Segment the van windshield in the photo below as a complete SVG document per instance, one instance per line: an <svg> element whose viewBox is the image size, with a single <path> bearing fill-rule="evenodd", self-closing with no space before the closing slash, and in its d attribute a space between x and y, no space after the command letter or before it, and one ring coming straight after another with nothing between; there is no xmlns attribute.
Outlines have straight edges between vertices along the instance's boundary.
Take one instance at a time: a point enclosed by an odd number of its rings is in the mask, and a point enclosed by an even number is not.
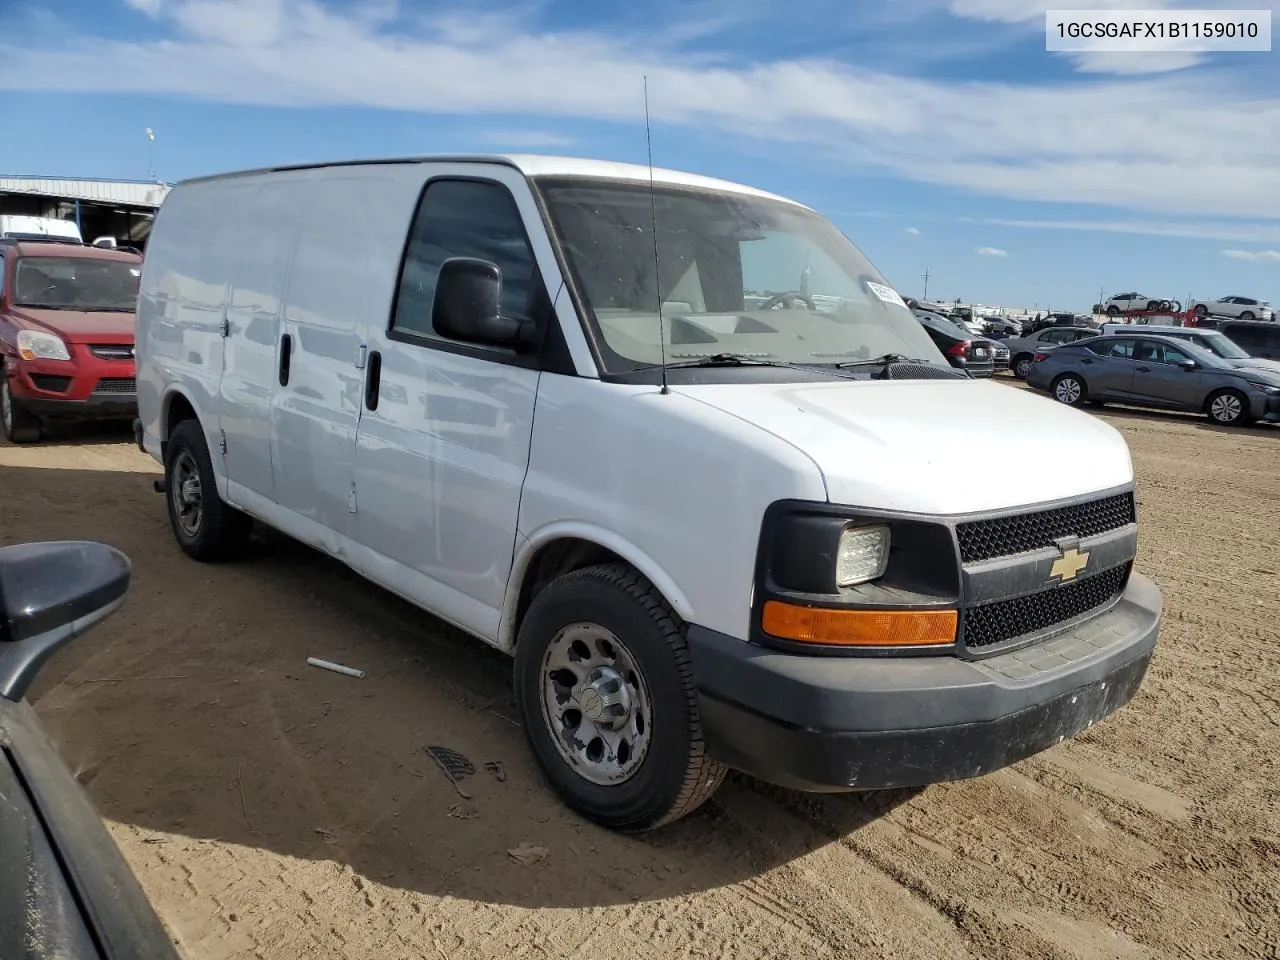
<svg viewBox="0 0 1280 960"><path fill-rule="evenodd" d="M92 312L134 312L136 305L140 280L141 264L135 262L83 257L24 257L17 261L14 277L14 304L27 307Z"/></svg>
<svg viewBox="0 0 1280 960"><path fill-rule="evenodd" d="M607 373L625 373L662 363L678 363L726 353L774 362L819 367L895 354L947 366L943 357L906 306L859 250L827 220L798 205L749 195L661 185L573 178L537 181L575 283L584 301Z"/></svg>

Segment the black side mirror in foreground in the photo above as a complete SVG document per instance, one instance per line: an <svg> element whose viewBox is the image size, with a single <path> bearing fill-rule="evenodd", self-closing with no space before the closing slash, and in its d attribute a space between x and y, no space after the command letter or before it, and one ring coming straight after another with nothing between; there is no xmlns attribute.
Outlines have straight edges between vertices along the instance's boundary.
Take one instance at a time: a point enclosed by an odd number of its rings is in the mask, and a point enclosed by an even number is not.
<svg viewBox="0 0 1280 960"><path fill-rule="evenodd" d="M131 579L131 563L122 552L102 543L83 541L63 541L17 545L0 548L0 695L12 701L20 700L44 663L56 651L116 610L122 603Z"/></svg>
<svg viewBox="0 0 1280 960"><path fill-rule="evenodd" d="M432 326L436 333L445 338L480 345L504 347L523 352L536 345L536 330L532 321L505 317L501 315L502 287L501 270L495 263L473 258L449 258L442 263L435 288L432 313Z"/></svg>

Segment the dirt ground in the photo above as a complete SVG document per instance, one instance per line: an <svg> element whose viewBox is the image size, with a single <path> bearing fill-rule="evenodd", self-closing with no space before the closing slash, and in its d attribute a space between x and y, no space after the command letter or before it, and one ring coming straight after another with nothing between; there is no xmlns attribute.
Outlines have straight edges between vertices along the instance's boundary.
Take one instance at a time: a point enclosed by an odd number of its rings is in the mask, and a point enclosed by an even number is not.
<svg viewBox="0 0 1280 960"><path fill-rule="evenodd" d="M1142 567L1166 591L1166 622L1156 660L1137 699L1077 740L989 777L902 794L812 798L731 776L715 799L692 818L644 839L612 835L565 812L540 781L511 712L508 661L306 549L276 536L263 539L245 563L202 567L179 554L151 480L157 469L119 432L79 432L34 448L0 447L0 540L98 538L124 549L135 563L135 581L124 609L48 666L34 698L45 725L95 801L186 958L731 958L1279 958L1280 944L1280 428L1220 431L1195 418L1106 411L1103 416L1125 433L1137 464ZM455 790L423 752L427 745L446 745L470 757L477 771ZM367 670L359 681L305 666L313 654Z"/></svg>

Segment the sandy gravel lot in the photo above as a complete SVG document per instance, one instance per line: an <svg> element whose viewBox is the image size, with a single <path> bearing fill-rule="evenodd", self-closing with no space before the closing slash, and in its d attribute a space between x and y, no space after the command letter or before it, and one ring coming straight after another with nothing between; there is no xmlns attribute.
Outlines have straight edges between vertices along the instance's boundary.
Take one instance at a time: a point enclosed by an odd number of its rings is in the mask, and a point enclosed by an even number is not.
<svg viewBox="0 0 1280 960"><path fill-rule="evenodd" d="M1146 686L1130 706L1074 742L980 780L891 795L807 797L732 777L708 807L666 831L641 839L611 835L568 814L542 786L511 715L507 661L306 549L277 537L263 538L245 563L204 567L180 556L151 483L156 470L122 432L78 432L35 448L0 447L0 541L93 537L123 548L135 562L135 582L124 610L48 666L34 697L47 728L94 799L184 954L190 958L660 958L673 957L1114 958L1280 958L1280 428L1218 431L1199 419L1111 411L1101 414L1125 433L1137 463L1142 566L1165 590L1168 620ZM435 743L462 751L478 768L461 797L422 752ZM369 678L357 681L304 666L309 654L360 666ZM546 852L523 864L508 853L525 845Z"/></svg>

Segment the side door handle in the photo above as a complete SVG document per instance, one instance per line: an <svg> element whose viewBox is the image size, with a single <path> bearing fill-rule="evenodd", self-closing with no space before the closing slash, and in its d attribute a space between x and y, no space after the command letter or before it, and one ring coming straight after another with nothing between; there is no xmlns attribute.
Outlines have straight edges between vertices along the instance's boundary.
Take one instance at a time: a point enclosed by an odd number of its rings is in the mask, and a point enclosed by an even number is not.
<svg viewBox="0 0 1280 960"><path fill-rule="evenodd" d="M1082 364L1087 365L1091 365L1094 361L1090 358L1085 357L1081 359Z"/></svg>
<svg viewBox="0 0 1280 960"><path fill-rule="evenodd" d="M1136 369L1139 372L1145 372L1143 373L1151 372L1151 368L1147 366L1137 366Z"/></svg>
<svg viewBox="0 0 1280 960"><path fill-rule="evenodd" d="M381 364L381 352L373 351L368 355L367 362L365 392L365 407L371 411L376 411L379 399Z"/></svg>
<svg viewBox="0 0 1280 960"><path fill-rule="evenodd" d="M293 339L291 334L285 334L282 339L281 346L278 376L278 381L281 386L285 386L289 383L292 346Z"/></svg>

